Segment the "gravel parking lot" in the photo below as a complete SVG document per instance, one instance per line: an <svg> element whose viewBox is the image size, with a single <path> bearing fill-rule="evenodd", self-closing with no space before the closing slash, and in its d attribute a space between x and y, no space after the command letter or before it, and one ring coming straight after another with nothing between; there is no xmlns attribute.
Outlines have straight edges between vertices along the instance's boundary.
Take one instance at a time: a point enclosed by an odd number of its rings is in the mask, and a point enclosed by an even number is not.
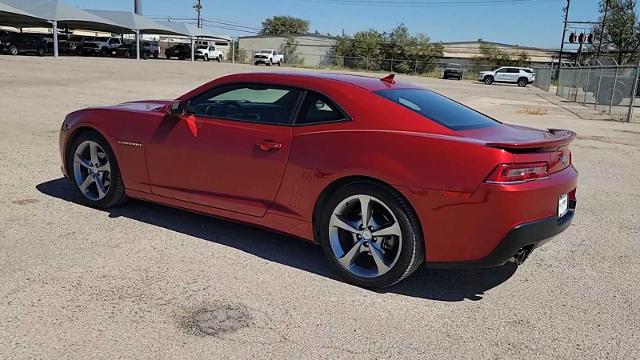
<svg viewBox="0 0 640 360"><path fill-rule="evenodd" d="M95 58L45 58L0 56L0 349L0 358L352 358L569 359L588 358L639 359L640 351L640 125L582 119L545 99L540 89L507 85L484 86L474 82L418 78L411 79L504 121L533 126L574 129L579 135L572 148L574 163L580 173L577 216L571 227L539 250L520 268L509 265L497 269L452 271L422 269L400 285L378 293L344 284L331 272L319 247L286 236L139 201L106 212L79 205L70 185L60 177L57 136L64 115L76 109L137 99L173 98L219 75L257 70L251 66L183 61L143 61ZM264 71L283 71L287 68L259 68Z"/></svg>

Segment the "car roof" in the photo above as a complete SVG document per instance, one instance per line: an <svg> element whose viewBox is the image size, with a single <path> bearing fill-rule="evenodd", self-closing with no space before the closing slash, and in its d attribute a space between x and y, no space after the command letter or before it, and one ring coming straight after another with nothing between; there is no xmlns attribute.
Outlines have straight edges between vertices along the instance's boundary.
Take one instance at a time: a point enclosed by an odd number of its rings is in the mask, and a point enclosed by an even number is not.
<svg viewBox="0 0 640 360"><path fill-rule="evenodd" d="M391 82L382 80L386 75L379 77L375 77L362 75L342 73L298 72L256 72L254 73L242 73L230 75L227 77L245 77L257 79L261 77L275 77L292 78L304 78L314 80L325 80L343 83L360 87L370 91L374 91L397 88L420 88L413 84L395 79Z"/></svg>

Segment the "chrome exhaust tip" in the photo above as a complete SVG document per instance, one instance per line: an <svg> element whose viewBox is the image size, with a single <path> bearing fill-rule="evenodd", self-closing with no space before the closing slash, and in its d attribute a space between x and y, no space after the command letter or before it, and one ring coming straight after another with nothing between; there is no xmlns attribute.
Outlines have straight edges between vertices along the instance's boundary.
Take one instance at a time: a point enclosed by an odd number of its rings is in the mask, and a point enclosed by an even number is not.
<svg viewBox="0 0 640 360"><path fill-rule="evenodd" d="M520 265L523 264L530 254L532 250L531 246L527 246L521 248L516 252L512 258L512 260L516 265Z"/></svg>

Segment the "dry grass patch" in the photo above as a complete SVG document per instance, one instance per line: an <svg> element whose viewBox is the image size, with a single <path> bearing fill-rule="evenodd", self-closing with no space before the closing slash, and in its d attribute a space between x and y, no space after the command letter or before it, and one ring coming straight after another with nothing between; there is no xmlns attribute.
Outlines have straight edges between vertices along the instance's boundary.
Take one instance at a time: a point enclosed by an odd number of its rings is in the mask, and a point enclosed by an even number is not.
<svg viewBox="0 0 640 360"><path fill-rule="evenodd" d="M521 109L517 112L529 115L545 115L548 111L544 108L539 106L533 107L528 107L529 106L521 108Z"/></svg>

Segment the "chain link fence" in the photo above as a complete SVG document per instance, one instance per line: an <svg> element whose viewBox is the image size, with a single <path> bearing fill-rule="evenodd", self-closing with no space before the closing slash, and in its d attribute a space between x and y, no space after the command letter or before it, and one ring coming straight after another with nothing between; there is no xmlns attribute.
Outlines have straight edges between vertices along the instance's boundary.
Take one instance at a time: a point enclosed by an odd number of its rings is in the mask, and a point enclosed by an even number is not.
<svg viewBox="0 0 640 360"><path fill-rule="evenodd" d="M463 62L441 58L436 58L424 60L382 58L351 57L347 56L324 55L300 53L292 54L284 54L284 66L326 69L336 69L375 72L392 72L404 74L428 76L433 77L443 77L444 71L448 64L454 63L460 65L463 71L463 78L470 80L477 80L479 72L484 71L493 70L499 67L498 65L486 64L477 64L473 62ZM252 51L243 50L234 61L249 64L253 63L253 57L256 52Z"/></svg>
<svg viewBox="0 0 640 360"><path fill-rule="evenodd" d="M563 67L559 72L557 83L556 95L568 101L578 103L593 108L600 113L608 115L615 119L630 122L640 122L640 111L636 113L633 109L640 104L635 99L640 93L638 83L640 72L640 64L636 66L579 66L568 68Z"/></svg>

